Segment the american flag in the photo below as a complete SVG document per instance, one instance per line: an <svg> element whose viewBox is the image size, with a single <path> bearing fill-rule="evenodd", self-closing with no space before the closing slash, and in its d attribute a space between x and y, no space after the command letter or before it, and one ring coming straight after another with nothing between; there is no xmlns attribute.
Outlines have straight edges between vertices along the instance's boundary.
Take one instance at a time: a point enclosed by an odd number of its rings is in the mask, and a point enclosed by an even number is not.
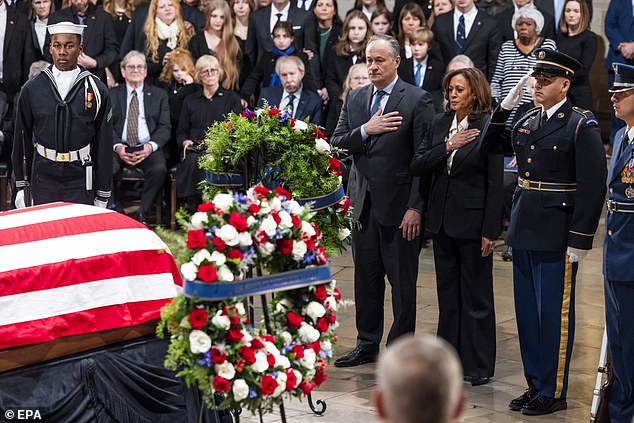
<svg viewBox="0 0 634 423"><path fill-rule="evenodd" d="M92 206L66 203L53 203L24 209L0 213L0 349L45 342L61 337L131 326L159 318L162 306L177 294L182 284L178 269L170 252L161 239L142 224L119 213Z"/></svg>

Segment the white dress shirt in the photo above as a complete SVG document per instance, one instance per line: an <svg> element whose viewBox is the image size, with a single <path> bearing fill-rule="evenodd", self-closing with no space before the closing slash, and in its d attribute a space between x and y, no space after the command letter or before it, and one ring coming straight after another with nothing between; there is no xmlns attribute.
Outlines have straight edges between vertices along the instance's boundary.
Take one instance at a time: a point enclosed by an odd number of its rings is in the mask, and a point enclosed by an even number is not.
<svg viewBox="0 0 634 423"><path fill-rule="evenodd" d="M458 132L463 130L468 129L468 114L459 124L457 121L457 114L454 114L454 116L449 132L445 141L447 142ZM447 160L448 173L450 173L454 157L458 149L452 151Z"/></svg>
<svg viewBox="0 0 634 423"><path fill-rule="evenodd" d="M271 32L278 20L277 14L281 14L280 21L287 21L288 19L288 13L290 9L291 3L289 2L283 10L277 10L273 3L271 5L270 28Z"/></svg>
<svg viewBox="0 0 634 423"><path fill-rule="evenodd" d="M300 87L296 92L292 93L295 97L293 103L293 116L291 117L295 118L299 104L302 91L302 87ZM282 98L280 104L282 106L281 109L284 109L288 107L289 103L289 98L288 98L291 94L286 91L286 89L284 89L282 96Z"/></svg>
<svg viewBox="0 0 634 423"><path fill-rule="evenodd" d="M57 86L58 92L61 98L65 99L72 86L73 83L79 74L80 70L78 66L72 70L68 71L62 71L54 66L52 68L52 72Z"/></svg>
<svg viewBox="0 0 634 423"><path fill-rule="evenodd" d="M138 144L143 144L150 143L154 152L158 150L158 145L154 142L150 140L150 135L145 116L143 86L136 88L136 89L139 106L138 121ZM128 115L127 110L129 109L132 93L135 89L126 84L127 97L126 98L126 114L121 138L124 143L127 143L127 135Z"/></svg>
<svg viewBox="0 0 634 423"><path fill-rule="evenodd" d="M38 18L37 18L34 23L34 27L37 37L38 44L41 52L42 50L43 52L43 47L46 35L46 33L47 29L46 29L48 18L42 20Z"/></svg>

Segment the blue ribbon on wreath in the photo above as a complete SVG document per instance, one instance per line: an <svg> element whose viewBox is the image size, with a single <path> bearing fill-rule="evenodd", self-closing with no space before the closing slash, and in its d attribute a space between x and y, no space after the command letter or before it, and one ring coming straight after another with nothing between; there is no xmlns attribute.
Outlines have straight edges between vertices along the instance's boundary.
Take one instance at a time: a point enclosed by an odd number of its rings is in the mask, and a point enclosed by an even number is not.
<svg viewBox="0 0 634 423"><path fill-rule="evenodd" d="M323 196L308 198L299 198L295 200L301 205L309 204L312 210L320 210L329 207L338 203L343 199L345 195L344 191L343 186L339 186L337 190Z"/></svg>

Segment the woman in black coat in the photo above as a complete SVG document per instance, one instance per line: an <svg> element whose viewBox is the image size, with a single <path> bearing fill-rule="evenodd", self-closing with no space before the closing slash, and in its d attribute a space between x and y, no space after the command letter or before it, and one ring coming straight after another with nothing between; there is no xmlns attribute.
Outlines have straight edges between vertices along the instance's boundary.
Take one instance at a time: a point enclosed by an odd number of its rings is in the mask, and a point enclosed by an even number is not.
<svg viewBox="0 0 634 423"><path fill-rule="evenodd" d="M496 343L492 275L492 255L496 240L501 232L501 219L503 196L503 158L501 154L494 154L481 146L494 143L483 143L481 139L487 131L491 109L491 97L489 85L483 73L474 67L449 72L442 81L447 103L446 113L437 114L411 164L410 172L427 180L428 200L426 214L426 229L432 234L439 308L438 334L453 345L461 358L465 377L474 386L488 383L494 372Z"/></svg>

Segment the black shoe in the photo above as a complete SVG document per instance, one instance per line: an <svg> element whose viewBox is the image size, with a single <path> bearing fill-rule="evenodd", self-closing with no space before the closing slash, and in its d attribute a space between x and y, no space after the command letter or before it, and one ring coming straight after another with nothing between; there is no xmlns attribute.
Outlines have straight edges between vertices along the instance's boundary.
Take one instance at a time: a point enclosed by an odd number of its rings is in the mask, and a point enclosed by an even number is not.
<svg viewBox="0 0 634 423"><path fill-rule="evenodd" d="M531 401L531 400L537 396L537 390L533 388L528 388L521 396L514 399L509 402L509 408L513 411L521 411L523 407Z"/></svg>
<svg viewBox="0 0 634 423"><path fill-rule="evenodd" d="M523 415L541 415L550 414L557 411L564 410L568 407L565 398L555 399L551 397L546 397L538 395L534 398L523 407L521 411Z"/></svg>
<svg viewBox="0 0 634 423"><path fill-rule="evenodd" d="M472 386L479 386L487 384L490 382L490 377L485 377L473 376L469 378L469 380Z"/></svg>
<svg viewBox="0 0 634 423"><path fill-rule="evenodd" d="M144 210L140 209L138 209L137 214L137 220L146 226L150 226L149 225L146 214L145 214Z"/></svg>
<svg viewBox="0 0 634 423"><path fill-rule="evenodd" d="M378 354L373 352L369 352L364 350L358 346L349 353L344 356L337 359L334 363L335 367L352 367L368 363L372 363L377 361Z"/></svg>

